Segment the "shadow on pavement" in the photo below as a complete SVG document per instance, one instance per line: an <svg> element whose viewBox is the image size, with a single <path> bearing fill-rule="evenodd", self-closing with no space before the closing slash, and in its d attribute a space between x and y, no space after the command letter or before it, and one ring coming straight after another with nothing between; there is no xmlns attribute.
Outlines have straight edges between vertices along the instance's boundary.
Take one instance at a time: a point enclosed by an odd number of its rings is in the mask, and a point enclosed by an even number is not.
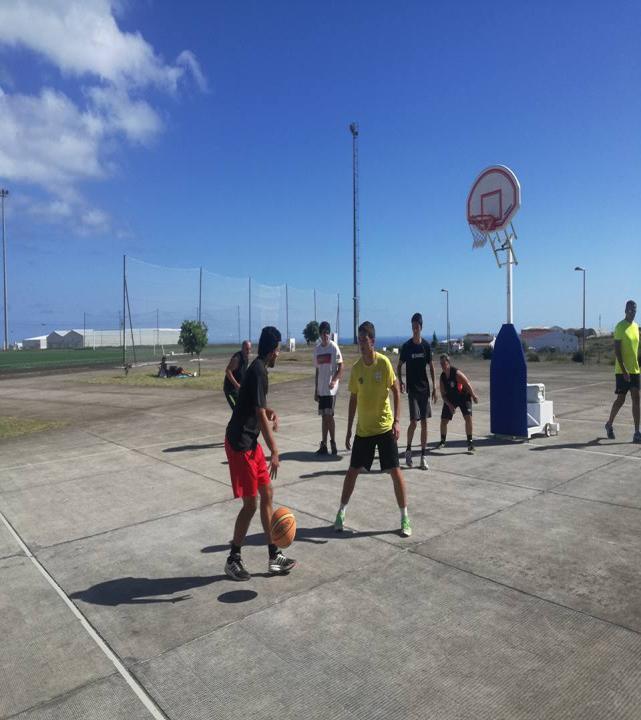
<svg viewBox="0 0 641 720"><path fill-rule="evenodd" d="M224 603L237 603L250 601L258 596L257 592L250 590L237 590L223 593L217 597L218 601Z"/></svg>
<svg viewBox="0 0 641 720"><path fill-rule="evenodd" d="M188 451L209 449L216 448L220 448L224 447L224 443L209 443L211 444L195 445L187 445L171 447L163 449L163 453L179 452Z"/></svg>
<svg viewBox="0 0 641 720"><path fill-rule="evenodd" d="M400 530L362 531L364 532L352 531L348 529L343 532L335 532L333 525L311 528L297 528L294 543L299 542L307 542L315 544L326 544L330 539L337 540L342 540L351 539L359 537L367 537L385 535L398 535ZM259 547L265 545L265 538L264 533L254 533L246 537L243 546L255 546ZM230 548L230 543L203 547L201 553L207 553L228 552Z"/></svg>
<svg viewBox="0 0 641 720"><path fill-rule="evenodd" d="M343 458L340 454L335 456L330 455L322 456L316 455L316 451L291 451L282 453L279 456L281 461L286 460L292 460L304 462L340 462Z"/></svg>
<svg viewBox="0 0 641 720"><path fill-rule="evenodd" d="M123 577L97 584L85 590L75 592L70 595L71 599L99 605L114 606L125 604L175 603L191 598L189 594L171 598L160 598L155 596L170 595L217 582L227 579L226 575L160 578Z"/></svg>

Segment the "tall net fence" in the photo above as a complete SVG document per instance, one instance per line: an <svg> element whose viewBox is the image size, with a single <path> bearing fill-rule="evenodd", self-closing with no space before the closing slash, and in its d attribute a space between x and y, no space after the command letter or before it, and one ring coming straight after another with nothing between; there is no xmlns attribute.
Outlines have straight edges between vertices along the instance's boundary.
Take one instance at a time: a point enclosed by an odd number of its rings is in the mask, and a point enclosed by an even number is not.
<svg viewBox="0 0 641 720"><path fill-rule="evenodd" d="M237 278L220 275L201 268L182 269L156 265L128 257L126 261L126 279L128 299L126 345L158 345L160 353L167 346L176 345L180 327L183 321L200 319L207 324L209 344L237 344L247 338L256 343L263 326L273 325L279 328L284 339L293 338L298 342L303 341L303 329L312 320L328 320L335 332L341 324L339 295L325 290L296 288L288 285L269 285L260 283L254 278Z"/></svg>

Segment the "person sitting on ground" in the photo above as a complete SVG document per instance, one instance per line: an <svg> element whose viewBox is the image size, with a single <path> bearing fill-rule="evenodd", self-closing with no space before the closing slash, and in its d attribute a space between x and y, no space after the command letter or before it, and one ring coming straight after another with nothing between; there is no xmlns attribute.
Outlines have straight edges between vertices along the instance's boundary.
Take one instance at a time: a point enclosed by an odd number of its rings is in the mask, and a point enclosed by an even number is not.
<svg viewBox="0 0 641 720"><path fill-rule="evenodd" d="M158 373L158 377L163 378L167 378L168 376L168 371L166 359L166 356L163 355L160 363Z"/></svg>

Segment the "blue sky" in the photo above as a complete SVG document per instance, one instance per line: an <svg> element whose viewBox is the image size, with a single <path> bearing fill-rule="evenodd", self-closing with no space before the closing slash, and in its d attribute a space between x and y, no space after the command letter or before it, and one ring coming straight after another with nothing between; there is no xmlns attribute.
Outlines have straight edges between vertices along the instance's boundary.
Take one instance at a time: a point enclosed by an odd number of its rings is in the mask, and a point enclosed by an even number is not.
<svg viewBox="0 0 641 720"><path fill-rule="evenodd" d="M352 209L351 121L360 124L361 319L372 319L381 335L405 334L413 311L423 312L426 332L445 333L445 303L440 288L449 287L452 331L496 331L505 320L505 278L488 249L473 251L465 216L465 200L472 181L485 166L501 163L513 168L522 185L522 208L516 218L518 266L514 270L514 317L517 327L538 324L580 325L582 280L574 265L587 267L587 325L608 328L621 318L627 297L639 298L641 118L641 9L637 2L492 2L262 2L55 0L47 3L5 0L0 5L0 185L11 192L6 204L11 339L83 323L115 325L121 302L122 254L157 265L185 268L203 267L214 273L341 294L343 331L350 329ZM193 298L169 270L158 281L161 325L192 312ZM152 277L141 268L130 279L130 293L140 309ZM212 293L207 302L232 303Z"/></svg>

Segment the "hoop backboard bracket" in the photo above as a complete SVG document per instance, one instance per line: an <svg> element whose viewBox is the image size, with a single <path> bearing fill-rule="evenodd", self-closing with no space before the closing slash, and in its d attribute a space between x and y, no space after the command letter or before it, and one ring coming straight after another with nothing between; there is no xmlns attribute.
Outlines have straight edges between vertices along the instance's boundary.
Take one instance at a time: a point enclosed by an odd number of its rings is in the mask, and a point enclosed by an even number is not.
<svg viewBox="0 0 641 720"><path fill-rule="evenodd" d="M498 267L501 268L508 264L518 265L518 261L514 252L513 245L513 240L517 239L516 233L510 222L510 230L505 230L501 231L503 236L498 232L488 234L488 238L490 242ZM503 258L501 255L503 252Z"/></svg>

